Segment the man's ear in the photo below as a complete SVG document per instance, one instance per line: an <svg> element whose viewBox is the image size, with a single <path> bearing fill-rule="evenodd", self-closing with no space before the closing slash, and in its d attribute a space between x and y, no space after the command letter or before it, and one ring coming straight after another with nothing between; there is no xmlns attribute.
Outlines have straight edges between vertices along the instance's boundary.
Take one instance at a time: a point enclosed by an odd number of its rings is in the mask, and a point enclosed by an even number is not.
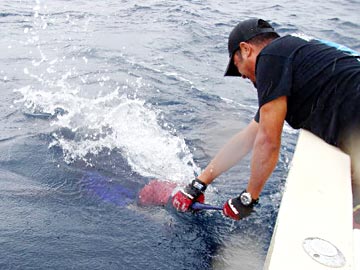
<svg viewBox="0 0 360 270"><path fill-rule="evenodd" d="M243 57L249 57L251 55L252 49L251 45L248 43L244 42L240 42L239 46L240 48L241 53Z"/></svg>

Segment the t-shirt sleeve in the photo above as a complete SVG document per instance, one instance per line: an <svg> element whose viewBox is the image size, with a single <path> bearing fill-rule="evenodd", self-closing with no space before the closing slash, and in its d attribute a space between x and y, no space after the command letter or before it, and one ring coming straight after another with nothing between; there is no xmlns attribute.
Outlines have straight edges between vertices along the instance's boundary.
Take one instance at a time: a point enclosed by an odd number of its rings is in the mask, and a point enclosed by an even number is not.
<svg viewBox="0 0 360 270"><path fill-rule="evenodd" d="M259 109L263 105L279 97L284 96L290 96L291 85L292 79L292 72L290 59L282 56L266 55L260 55L257 63L256 70L256 86L258 94Z"/></svg>

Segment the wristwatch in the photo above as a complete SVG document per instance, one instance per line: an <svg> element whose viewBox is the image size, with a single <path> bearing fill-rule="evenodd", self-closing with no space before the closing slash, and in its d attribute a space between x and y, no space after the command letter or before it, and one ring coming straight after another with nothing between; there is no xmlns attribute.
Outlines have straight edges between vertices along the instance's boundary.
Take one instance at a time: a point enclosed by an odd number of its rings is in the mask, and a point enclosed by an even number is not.
<svg viewBox="0 0 360 270"><path fill-rule="evenodd" d="M259 201L257 200L253 200L251 194L245 190L240 194L240 199L241 203L245 206L252 206L252 205L257 203Z"/></svg>

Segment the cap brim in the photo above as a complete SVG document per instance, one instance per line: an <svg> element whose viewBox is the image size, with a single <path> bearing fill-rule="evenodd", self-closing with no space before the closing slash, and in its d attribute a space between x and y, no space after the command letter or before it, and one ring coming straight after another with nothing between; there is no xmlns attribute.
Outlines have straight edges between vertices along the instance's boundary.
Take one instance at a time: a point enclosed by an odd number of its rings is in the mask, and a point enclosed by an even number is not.
<svg viewBox="0 0 360 270"><path fill-rule="evenodd" d="M239 72L237 68L234 64L233 57L230 57L228 65L225 73L224 76L235 76L239 77L243 76Z"/></svg>

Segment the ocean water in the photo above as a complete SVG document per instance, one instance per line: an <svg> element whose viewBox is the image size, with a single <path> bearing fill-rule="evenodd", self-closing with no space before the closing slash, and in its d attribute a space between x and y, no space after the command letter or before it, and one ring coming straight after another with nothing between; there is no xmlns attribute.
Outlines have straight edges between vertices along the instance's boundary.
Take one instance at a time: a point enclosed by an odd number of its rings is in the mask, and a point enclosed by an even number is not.
<svg viewBox="0 0 360 270"><path fill-rule="evenodd" d="M1 90L0 101L0 269L262 269L274 227L284 184L296 144L297 132L285 125L279 164L263 190L260 205L252 216L239 222L225 219L220 212L178 213L168 207L139 207L134 200L137 191L153 178L172 180L182 186L202 170L225 142L252 119L257 109L256 93L250 82L237 78L223 78L227 61L227 36L239 19L261 17L270 21L281 35L292 33L305 34L343 44L355 50L360 51L360 2L356 0L330 1L244 1L186 0L102 1L62 0L40 1L0 0L0 86ZM249 157L219 177L206 193L208 203L220 205L227 199L235 196L245 187L249 173Z"/></svg>

